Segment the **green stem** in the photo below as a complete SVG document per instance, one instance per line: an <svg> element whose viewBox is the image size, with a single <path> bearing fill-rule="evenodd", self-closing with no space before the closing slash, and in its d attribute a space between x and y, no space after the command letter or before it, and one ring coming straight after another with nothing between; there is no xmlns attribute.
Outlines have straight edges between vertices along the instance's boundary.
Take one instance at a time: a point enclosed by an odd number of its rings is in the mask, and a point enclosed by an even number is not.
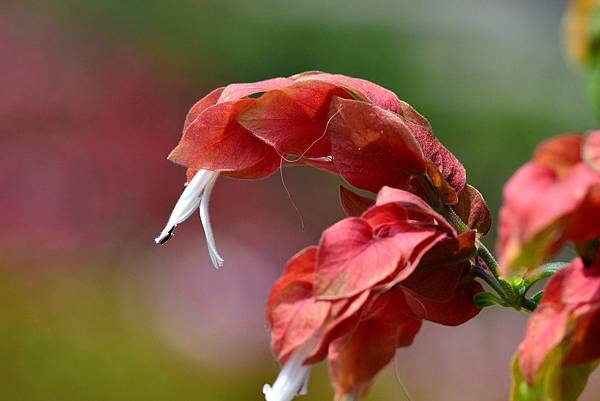
<svg viewBox="0 0 600 401"><path fill-rule="evenodd" d="M504 290L497 280L496 277L492 276L485 271L485 269L478 265L475 265L472 270L476 277L480 278L488 284L497 294L502 300L506 300L507 297Z"/></svg>
<svg viewBox="0 0 600 401"><path fill-rule="evenodd" d="M524 309L530 312L536 310L537 304L528 298L523 294L517 297L513 294L508 294L500 283L501 279L498 274L498 263L493 255L485 245L477 238L475 243L477 250L477 254L483 261L489 269L490 274L480 266L476 265L473 269L473 273L478 277L485 281L497 294L504 302L505 306L509 306L519 310ZM465 232L470 229L462 220L451 207L446 206L444 214L454 227L461 233Z"/></svg>
<svg viewBox="0 0 600 401"><path fill-rule="evenodd" d="M481 279L491 287L495 291L499 298L503 301L502 306L511 307L518 310L524 309L530 312L534 311L538 307L536 303L529 299L524 295L514 296L516 295L510 295L510 291L508 291L500 284L499 279L489 273L486 269L479 265L475 265L472 269L472 273L477 277Z"/></svg>
<svg viewBox="0 0 600 401"><path fill-rule="evenodd" d="M496 260L492 254L482 242L477 238L476 244L478 255L486 264L489 269L496 278L498 277L498 264Z"/></svg>
<svg viewBox="0 0 600 401"><path fill-rule="evenodd" d="M444 213L445 216L459 233L462 233L467 231L470 229L462 220L450 206L445 206Z"/></svg>
<svg viewBox="0 0 600 401"><path fill-rule="evenodd" d="M521 304L522 308L523 308L531 312L532 312L537 308L537 304L531 300L523 296L521 302Z"/></svg>
<svg viewBox="0 0 600 401"><path fill-rule="evenodd" d="M498 264L496 260L492 254L482 242L478 239L476 239L476 244L478 256L484 261L489 269L496 278L498 277ZM450 206L446 206L445 211L445 215L454 227L461 233L468 231L470 229L462 220Z"/></svg>

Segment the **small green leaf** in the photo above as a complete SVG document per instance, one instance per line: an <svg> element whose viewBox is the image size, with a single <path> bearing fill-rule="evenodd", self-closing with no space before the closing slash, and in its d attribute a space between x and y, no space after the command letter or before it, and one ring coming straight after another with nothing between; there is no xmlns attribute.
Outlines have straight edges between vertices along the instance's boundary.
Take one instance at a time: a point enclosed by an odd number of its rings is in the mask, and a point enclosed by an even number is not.
<svg viewBox="0 0 600 401"><path fill-rule="evenodd" d="M509 282L502 278L501 279L500 277L498 281L502 288L508 298L513 299L517 297L519 293L518 289L515 288L511 282Z"/></svg>
<svg viewBox="0 0 600 401"><path fill-rule="evenodd" d="M539 270L539 274L534 277L535 278L530 279L525 282L525 292L535 284L541 280L548 278L552 276L559 271L569 266L571 264L567 262L551 262L545 264L541 266Z"/></svg>
<svg viewBox="0 0 600 401"><path fill-rule="evenodd" d="M481 292L476 294L475 294L473 300L476 306L481 309L498 304L502 304L502 300L501 300L494 294L487 292Z"/></svg>
<svg viewBox="0 0 600 401"><path fill-rule="evenodd" d="M542 266L542 278L545 278L550 277L556 273L557 272L570 265L570 263L566 262L549 262L551 263L547 263Z"/></svg>
<svg viewBox="0 0 600 401"><path fill-rule="evenodd" d="M523 278L521 277L515 276L511 281L512 285L515 287L521 287L525 282Z"/></svg>

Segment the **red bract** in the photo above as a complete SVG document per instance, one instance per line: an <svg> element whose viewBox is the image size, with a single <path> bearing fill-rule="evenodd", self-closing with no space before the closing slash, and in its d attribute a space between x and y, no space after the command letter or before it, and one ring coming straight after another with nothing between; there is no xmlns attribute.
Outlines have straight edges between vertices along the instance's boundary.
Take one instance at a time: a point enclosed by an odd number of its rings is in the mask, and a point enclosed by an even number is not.
<svg viewBox="0 0 600 401"><path fill-rule="evenodd" d="M330 103L333 97L352 97L347 90L327 82L311 80L295 82L288 86L267 92L258 99L255 106L240 115L238 119L243 126L254 135L277 150L282 155L290 154L311 157L325 157L331 155L331 144L329 138L326 134L326 127L329 117Z"/></svg>
<svg viewBox="0 0 600 401"><path fill-rule="evenodd" d="M395 113L399 113L402 107L403 102L399 100L396 94L378 85L366 80L347 76L339 74L332 74L315 71L311 71L298 74L292 77L298 81L311 80L319 80L337 85L350 91L353 96L361 100L370 102L384 109Z"/></svg>
<svg viewBox="0 0 600 401"><path fill-rule="evenodd" d="M600 148L600 131L590 132L587 137L582 134L567 135L551 139L539 147L532 161L521 168L506 185L504 192L505 202L500 215L500 235L498 246L503 273L508 274L535 269L547 259L553 255L569 240L581 245L600 236L600 174L597 169L597 154Z"/></svg>
<svg viewBox="0 0 600 401"><path fill-rule="evenodd" d="M375 206L364 213L361 218L347 218L324 231L319 247L316 277L316 296L329 299L347 298L365 290L395 274L395 279L401 280L411 274L416 265L408 261L412 257L418 260L421 255L447 236L456 234L454 230L445 220L418 197L408 192L385 187L380 192Z"/></svg>
<svg viewBox="0 0 600 401"><path fill-rule="evenodd" d="M272 346L274 351L279 357L282 362L286 361L290 354L298 344L302 344L309 340L323 325L329 314L331 307L331 303L313 298L314 269L316 257L316 247L310 247L295 255L289 262L282 276L272 288L267 308L268 312L267 320L272 332Z"/></svg>
<svg viewBox="0 0 600 401"><path fill-rule="evenodd" d="M518 358L518 372L530 387L542 387L546 381L553 379L559 383L565 380L567 373L574 368L592 370L581 365L588 365L600 359L600 344L598 340L600 333L600 262L586 268L581 258L576 258L570 266L553 275L547 286L540 304L529 320L526 337L519 347ZM563 385L554 385L561 391L569 391L568 386L575 386L567 383L565 389ZM576 379L585 381L587 374ZM551 399L574 399L566 397L562 398L555 397ZM549 377L551 371L555 376Z"/></svg>
<svg viewBox="0 0 600 401"><path fill-rule="evenodd" d="M429 160L444 179L456 193L460 193L465 188L466 182L466 172L464 167L460 162L437 138L434 134L431 126L425 117L421 115L409 105L401 101L399 114L410 129L422 148L425 156Z"/></svg>
<svg viewBox="0 0 600 401"><path fill-rule="evenodd" d="M248 84L232 84L213 92L197 103L189 114L182 139L168 159L195 170L205 169L222 172L244 178L256 178L270 174L278 167L282 156L289 155L317 157L331 157L329 138L326 134L327 123L330 118L330 103L333 98L358 98L392 110L398 110L400 102L393 93L370 82L340 75L312 72L285 78L277 78ZM255 163L262 159L261 169L256 172ZM238 145L234 152L226 147Z"/></svg>
<svg viewBox="0 0 600 401"><path fill-rule="evenodd" d="M419 174L426 174L426 164L422 149L409 128L398 115L368 103L352 100L336 99L332 106L335 111L328 128L328 132L332 145L331 153L334 165L339 174L351 184L357 187L376 192L384 185L406 188L410 177Z"/></svg>
<svg viewBox="0 0 600 401"><path fill-rule="evenodd" d="M333 134L340 140L371 152L383 151L389 158L379 162L379 167L363 172L364 189L378 190L381 186L394 184L395 176L379 184L364 177L376 170L380 175L385 168L397 171L407 167L402 177L424 172L425 158L433 163L457 193L465 187L465 172L461 164L435 137L427 120L405 103L399 100L394 93L368 81L340 75L317 72L309 72L286 78L278 78L246 84L232 84L214 91L194 105L187 118L182 139L169 157L172 161L195 170L206 169L247 178L269 175L277 166L276 161L285 155L306 156L306 163L312 163L311 158L328 158L332 169L338 165L347 166L352 162L345 160L348 152L332 153ZM256 160L263 160L261 171L254 171ZM229 152L228 146L240 145L235 152ZM370 156L364 152L362 163L369 162ZM374 136L379 128L385 128L386 133ZM390 149L383 148L387 143L394 146Z"/></svg>
<svg viewBox="0 0 600 401"><path fill-rule="evenodd" d="M286 78L277 78L253 83L229 85L214 91L194 105L187 118L182 139L168 159L195 170L206 169L246 178L255 178L268 175L276 169L282 156L291 155L306 157L306 163L313 164L311 159L328 158L328 169L334 171L342 165L342 175L362 188L376 191L383 185L394 185L399 170L407 169L399 177L403 179L413 174L425 172L423 154L434 163L456 192L460 192L466 183L464 169L458 161L435 137L428 122L406 103L400 101L394 93L368 81L339 75L316 72L309 72ZM347 150L335 153L331 148L333 134L347 145L339 145L336 149L352 144L369 152L385 151L389 158L379 161L377 166L363 172L361 177L346 171L353 161L346 158L357 158ZM374 172L380 174L389 169L394 172L382 178L392 178L379 183L366 177ZM371 135L383 124L387 132L378 140ZM361 158L364 163L369 162L369 154L365 152ZM384 149L387 143L394 145L391 149ZM261 167L257 172L256 163L261 160ZM339 99L346 99L349 103L339 103ZM402 133L397 139L393 132ZM358 137L364 137L363 141L357 141ZM238 144L234 152L229 151ZM367 131L358 132L361 127Z"/></svg>
<svg viewBox="0 0 600 401"><path fill-rule="evenodd" d="M374 200L368 198L357 194L353 192L342 186L340 186L339 189L340 203L345 212L349 216L359 216L363 213L370 207L374 204Z"/></svg>
<svg viewBox="0 0 600 401"><path fill-rule="evenodd" d="M475 316L479 311L473 303L473 296L482 289L469 275L470 263L475 251L475 231L458 235L445 219L418 197L406 191L384 187L379 193L376 203L359 217L347 218L325 230L318 247L307 248L291 260L283 275L274 286L268 304L268 321L271 328L273 350L284 366L281 375L272 387L266 387L267 401L289 400L299 391L308 375L308 365L328 357L337 398L353 393L359 396L366 390L376 373L390 361L398 347L410 345L424 319L448 325L458 325Z"/></svg>
<svg viewBox="0 0 600 401"><path fill-rule="evenodd" d="M332 341L329 350L328 356L332 381L338 400L347 394L355 394L359 397L366 392L375 375L393 359L397 348L409 346L420 329L422 321L410 313L410 308L407 304L401 291L393 290L380 297L365 311L353 329Z"/></svg>
<svg viewBox="0 0 600 401"><path fill-rule="evenodd" d="M270 174L280 166L280 158L274 150L249 132L238 123L237 117L240 112L247 110L257 103L255 99L248 98L217 103L210 105L210 100L217 100L209 94L207 98L203 99L193 107L186 120L192 120L185 127L183 137L179 144L169 155L169 159L194 170L206 170L217 171L236 176L250 178L258 178Z"/></svg>
<svg viewBox="0 0 600 401"><path fill-rule="evenodd" d="M476 230L480 234L484 235L488 233L491 227L492 223L490 212L484 199L480 192L475 188L468 184L459 195L458 202L453 208L462 221L466 223L469 228Z"/></svg>

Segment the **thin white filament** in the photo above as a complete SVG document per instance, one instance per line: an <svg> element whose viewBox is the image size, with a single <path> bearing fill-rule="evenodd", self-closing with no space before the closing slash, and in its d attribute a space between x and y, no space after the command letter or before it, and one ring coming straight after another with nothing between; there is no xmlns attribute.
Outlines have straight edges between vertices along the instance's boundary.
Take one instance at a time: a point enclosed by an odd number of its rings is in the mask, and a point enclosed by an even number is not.
<svg viewBox="0 0 600 401"><path fill-rule="evenodd" d="M400 386L404 396L407 401L413 401L413 399L410 395L402 379L401 380L398 364L398 356L397 353L394 357L393 365L394 369L394 375Z"/></svg>
<svg viewBox="0 0 600 401"><path fill-rule="evenodd" d="M205 234L206 240L211 261L216 269L218 269L223 266L224 260L220 255L217 249L209 213L210 198L218 177L218 173L214 173L213 177L209 181L206 185L200 203L199 212Z"/></svg>

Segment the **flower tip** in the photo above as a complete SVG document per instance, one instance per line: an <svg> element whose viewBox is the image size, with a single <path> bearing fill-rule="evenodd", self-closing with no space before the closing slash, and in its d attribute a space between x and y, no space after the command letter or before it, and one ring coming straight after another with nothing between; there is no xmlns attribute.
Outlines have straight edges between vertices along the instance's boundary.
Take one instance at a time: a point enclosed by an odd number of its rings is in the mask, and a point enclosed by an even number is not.
<svg viewBox="0 0 600 401"><path fill-rule="evenodd" d="M164 244L173 237L174 233L173 233L175 226L174 226L167 230L163 230L154 240L156 244L164 245L162 244Z"/></svg>
<svg viewBox="0 0 600 401"><path fill-rule="evenodd" d="M224 259L218 255L215 255L214 258L211 254L211 258L214 268L218 270L219 269L224 266Z"/></svg>
<svg viewBox="0 0 600 401"><path fill-rule="evenodd" d="M264 393L265 399L267 401L269 401L269 394L271 393L272 389L271 385L267 384L265 384L262 389L263 395Z"/></svg>

